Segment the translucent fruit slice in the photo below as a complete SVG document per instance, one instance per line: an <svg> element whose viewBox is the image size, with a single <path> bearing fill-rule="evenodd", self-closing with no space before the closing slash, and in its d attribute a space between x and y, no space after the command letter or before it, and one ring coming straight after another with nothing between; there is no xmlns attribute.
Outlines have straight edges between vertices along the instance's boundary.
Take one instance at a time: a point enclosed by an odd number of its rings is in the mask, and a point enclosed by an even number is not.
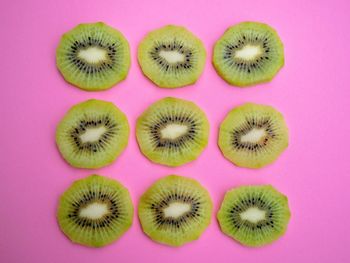
<svg viewBox="0 0 350 263"><path fill-rule="evenodd" d="M136 131L137 140L141 150L144 155L153 162L170 166L179 166L197 159L208 143L209 127L209 123L203 111L196 105L192 102L175 98L167 97L156 102L149 107L137 120Z"/></svg>
<svg viewBox="0 0 350 263"><path fill-rule="evenodd" d="M289 209L287 197L279 192L270 185L263 185L259 186L242 186L231 190L226 193L217 216L221 229L224 233L244 245L255 247L262 246L271 243L279 238L285 233L291 214Z"/></svg>
<svg viewBox="0 0 350 263"><path fill-rule="evenodd" d="M97 168L105 166L113 162L118 157L128 144L129 130L129 125L125 114L118 109L113 103L99 100L92 99L78 104L72 107L63 118L59 124L56 131L56 142L60 152L65 160L74 167L83 168Z"/></svg>
<svg viewBox="0 0 350 263"><path fill-rule="evenodd" d="M139 216L143 230L154 241L172 246L180 246L188 242L198 239L202 233L210 223L212 210L212 202L206 189L201 186L198 182L192 179L174 175L170 175L155 182L141 197L138 209Z"/></svg>
<svg viewBox="0 0 350 263"><path fill-rule="evenodd" d="M168 88L177 88L195 83L201 74L203 70L205 62L206 54L204 47L201 41L189 31L185 28L179 26L169 25L150 32L141 42L138 49L138 60L144 74L159 87Z"/></svg>
<svg viewBox="0 0 350 263"><path fill-rule="evenodd" d="M275 161L278 157L288 146L288 129L282 114L270 106L255 104L249 102L231 110L222 123L220 127L218 144L225 157L233 163L241 167L258 168L265 166Z"/></svg>
<svg viewBox="0 0 350 263"><path fill-rule="evenodd" d="M86 178L76 181L61 195L58 208L57 215L59 226L66 236L74 242L84 245L94 247L102 247L115 241L129 229L132 223L133 215L133 207L129 193L127 189L117 181L97 175L92 175Z"/></svg>
<svg viewBox="0 0 350 263"><path fill-rule="evenodd" d="M243 22L229 28L215 44L213 55L213 63L219 75L230 84L237 86L243 87L270 81L284 65L284 50L283 45L276 31L266 24L254 22Z"/></svg>
<svg viewBox="0 0 350 263"><path fill-rule="evenodd" d="M90 91L96 91L108 89L116 84L126 78L130 65L130 57L129 44L123 35L117 30L101 22L90 24L80 24L73 29L62 36L61 40L56 52L56 58L57 66L66 81L82 89Z"/></svg>

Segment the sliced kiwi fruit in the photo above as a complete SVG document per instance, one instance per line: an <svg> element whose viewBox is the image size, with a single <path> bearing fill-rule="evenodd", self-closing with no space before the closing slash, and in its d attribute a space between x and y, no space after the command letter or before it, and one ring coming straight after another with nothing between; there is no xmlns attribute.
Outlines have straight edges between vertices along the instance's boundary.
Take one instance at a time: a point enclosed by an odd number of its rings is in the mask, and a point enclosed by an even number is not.
<svg viewBox="0 0 350 263"><path fill-rule="evenodd" d="M129 125L125 114L118 109L113 103L100 100L92 99L78 104L74 106L68 111L59 124L56 131L56 142L59 150L64 159L70 164L75 167L82 168L99 168L107 165L113 162L127 146L129 134Z"/></svg>
<svg viewBox="0 0 350 263"><path fill-rule="evenodd" d="M271 243L281 237L285 232L291 215L287 197L270 185L262 185L258 186L242 186L228 191L225 196L217 216L221 229L224 233L244 245L254 247L262 246Z"/></svg>
<svg viewBox="0 0 350 263"><path fill-rule="evenodd" d="M196 105L192 102L176 98L168 97L155 102L137 119L136 132L137 140L141 150L144 155L153 162L169 166L179 166L194 160L199 156L206 146L208 142L209 128L209 123L203 111Z"/></svg>
<svg viewBox="0 0 350 263"><path fill-rule="evenodd" d="M159 87L166 88L174 88L181 87L195 83L201 74L205 65L206 53L202 41L185 28L180 26L169 25L150 32L141 42L138 49L138 60L144 74Z"/></svg>
<svg viewBox="0 0 350 263"><path fill-rule="evenodd" d="M96 91L108 89L126 78L130 65L130 57L129 44L123 35L117 30L99 21L98 23L80 24L70 31L63 35L56 52L56 61L58 69L62 74L66 81L84 90L91 91Z"/></svg>
<svg viewBox="0 0 350 263"><path fill-rule="evenodd" d="M267 165L275 161L278 157L288 146L288 129L281 113L270 106L255 104L249 102L231 110L222 123L220 127L219 138L218 144L222 152L227 159L238 166L250 168L259 168Z"/></svg>
<svg viewBox="0 0 350 263"><path fill-rule="evenodd" d="M115 180L109 179L105 177L97 175L92 175L87 178L75 181L60 197L57 217L59 225L64 234L75 243L93 247L101 247L111 243L116 240L126 232L131 227L133 216L133 207L129 192L125 187Z"/></svg>
<svg viewBox="0 0 350 263"><path fill-rule="evenodd" d="M215 44L213 56L213 63L219 75L230 84L237 86L243 87L265 82L271 81L284 64L284 47L276 31L268 25L262 23L252 22L244 22L229 28L219 40Z"/></svg>
<svg viewBox="0 0 350 263"><path fill-rule="evenodd" d="M202 233L210 223L212 210L212 202L208 192L196 180L175 175L169 175L155 182L141 197L138 208L139 217L144 232L154 241L172 246L180 246L191 241L198 239Z"/></svg>

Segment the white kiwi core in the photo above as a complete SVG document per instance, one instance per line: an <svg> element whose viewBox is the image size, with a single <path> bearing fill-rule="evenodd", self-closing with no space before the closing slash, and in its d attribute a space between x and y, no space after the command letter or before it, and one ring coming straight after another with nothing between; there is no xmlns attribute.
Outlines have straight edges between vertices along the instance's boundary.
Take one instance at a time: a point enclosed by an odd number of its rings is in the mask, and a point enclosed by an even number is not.
<svg viewBox="0 0 350 263"><path fill-rule="evenodd" d="M107 60L107 52L105 49L92 46L94 47L88 47L87 49L83 49L79 50L78 55L79 58L91 64L97 64L99 63Z"/></svg>
<svg viewBox="0 0 350 263"><path fill-rule="evenodd" d="M171 203L165 208L163 210L165 218L171 217L176 218L177 218L183 215L191 210L191 205L187 203L176 202L172 202L174 203Z"/></svg>
<svg viewBox="0 0 350 263"><path fill-rule="evenodd" d="M85 132L84 133L80 135L80 138L83 143L88 142L94 142L99 140L100 138L107 130L104 126L100 126L102 127L91 128L87 128Z"/></svg>
<svg viewBox="0 0 350 263"><path fill-rule="evenodd" d="M240 139L242 143L248 142L249 143L257 143L261 141L265 138L267 134L266 133L265 129L259 128L261 129L254 128L247 132L246 134L242 135Z"/></svg>
<svg viewBox="0 0 350 263"><path fill-rule="evenodd" d="M176 124L172 123L174 124L169 124L164 127L164 128L160 130L161 136L164 139L169 139L173 140L177 138L186 134L188 130L188 125Z"/></svg>
<svg viewBox="0 0 350 263"><path fill-rule="evenodd" d="M165 59L168 63L173 64L181 62L184 62L185 58L185 55L177 51L166 51L162 50L159 52L159 56Z"/></svg>
<svg viewBox="0 0 350 263"><path fill-rule="evenodd" d="M266 213L267 212L256 207L251 207L244 211L245 212L240 213L240 216L242 220L246 220L252 223L256 223L260 221L265 219Z"/></svg>
<svg viewBox="0 0 350 263"><path fill-rule="evenodd" d="M107 204L98 202L94 202L89 204L88 205L80 210L79 215L80 217L84 217L90 219L97 219L101 218L109 212Z"/></svg>
<svg viewBox="0 0 350 263"><path fill-rule="evenodd" d="M234 55L235 58L246 60L253 60L257 58L258 56L262 54L262 51L260 46L252 45L248 45L250 44L246 45L239 50L236 51Z"/></svg>

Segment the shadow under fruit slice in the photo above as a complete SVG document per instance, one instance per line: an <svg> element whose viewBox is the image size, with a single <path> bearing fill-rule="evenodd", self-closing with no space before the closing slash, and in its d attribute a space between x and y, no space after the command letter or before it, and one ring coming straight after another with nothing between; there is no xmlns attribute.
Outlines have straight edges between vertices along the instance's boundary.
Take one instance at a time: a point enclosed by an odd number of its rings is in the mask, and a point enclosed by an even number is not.
<svg viewBox="0 0 350 263"><path fill-rule="evenodd" d="M56 52L56 64L66 81L82 89L90 91L96 91L108 89L122 80L126 78L130 65L130 57L129 44L123 35L115 29L101 22L90 24L80 24L73 29L62 36L61 40Z"/></svg>
<svg viewBox="0 0 350 263"><path fill-rule="evenodd" d="M141 197L138 209L139 216L143 230L151 239L157 242L173 246L180 246L188 242L198 239L202 233L210 223L212 210L212 202L208 192L196 180L184 177L174 175L170 175L155 182Z"/></svg>
<svg viewBox="0 0 350 263"><path fill-rule="evenodd" d="M284 50L283 45L276 31L268 25L255 22L244 22L228 28L223 36L216 42L213 54L213 63L219 75L230 84L243 87L270 81L284 65Z"/></svg>
<svg viewBox="0 0 350 263"><path fill-rule="evenodd" d="M209 124L204 112L196 105L192 102L175 98L167 97L152 104L137 120L136 131L137 140L141 150L144 155L153 162L170 166L179 166L194 160L199 156L206 146L208 142Z"/></svg>
<svg viewBox="0 0 350 263"><path fill-rule="evenodd" d="M189 31L185 28L179 26L169 25L150 32L141 42L138 49L138 60L144 74L159 87L168 88L177 88L195 83L203 71L206 56L206 52L201 41Z"/></svg>
<svg viewBox="0 0 350 263"><path fill-rule="evenodd" d="M83 168L99 168L107 165L111 163L118 157L128 144L129 130L129 125L126 116L113 103L99 100L92 99L78 104L74 106L68 111L59 124L56 131L56 142L60 152L65 160L74 167Z"/></svg>
<svg viewBox="0 0 350 263"><path fill-rule="evenodd" d="M275 161L278 157L288 146L288 129L281 113L270 106L247 103L231 110L222 123L220 127L218 144L222 152L227 159L238 166L252 168L260 168Z"/></svg>
<svg viewBox="0 0 350 263"><path fill-rule="evenodd" d="M57 215L58 222L61 229L69 239L76 243L93 247L101 247L111 243L116 240L128 230L132 224L133 214L133 207L129 192L125 187L115 180L110 179L97 175L92 175L87 178L75 181L60 197L59 205Z"/></svg>
<svg viewBox="0 0 350 263"><path fill-rule="evenodd" d="M238 241L242 244L248 246L256 247L268 244L276 240L285 233L290 217L290 212L287 197L279 192L270 185L263 185L261 186L244 186L233 189L227 192L222 203L219 211L217 217L222 231L229 236Z"/></svg>

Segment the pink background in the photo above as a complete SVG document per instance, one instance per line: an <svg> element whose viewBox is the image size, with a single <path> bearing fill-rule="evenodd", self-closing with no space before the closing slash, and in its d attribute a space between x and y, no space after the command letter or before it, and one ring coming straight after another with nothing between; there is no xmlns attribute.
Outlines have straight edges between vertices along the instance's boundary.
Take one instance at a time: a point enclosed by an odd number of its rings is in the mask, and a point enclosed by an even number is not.
<svg viewBox="0 0 350 263"><path fill-rule="evenodd" d="M0 3L1 31L1 119L0 248L0 261L8 263L17 262L258 262L349 262L350 250L349 210L350 185L349 138L350 130L349 115L350 21L348 1L308 1L304 0L272 1L199 1L177 0L149 1L121 0L117 1L37 0L27 1L11 0ZM136 214L132 228L116 243L101 249L93 249L73 244L60 232L55 219L58 197L73 181L92 173L96 173L120 180L130 191L136 208L140 194L156 179L173 173L198 179L210 192L215 205L212 223L199 240L179 248L172 248L152 242L142 233ZM104 21L124 33L131 46L132 65L127 79L113 89L103 92L88 93L75 88L64 81L55 67L55 50L61 35L79 23ZM54 138L56 125L67 110L74 104L90 98L111 100L127 114L132 130L128 148L112 166L93 171L73 168L63 161L56 148ZM153 164L141 155L136 142L134 132L136 119L149 104L167 95L195 101L206 112L211 124L210 144L197 161L178 168L170 168ZM285 45L286 65L271 83L245 89L229 86L215 72L211 63L212 46L228 26L247 20L266 22L277 29ZM231 108L247 101L273 105L284 114L290 129L290 145L274 165L258 170L251 170L236 167L223 158L216 144L219 124ZM272 245L256 249L243 247L221 233L214 216L227 189L244 184L272 184L289 197L292 216L286 235ZM137 45L147 32L170 23L184 25L204 41L208 56L204 72L196 85L176 90L159 89L142 75L136 59Z"/></svg>

